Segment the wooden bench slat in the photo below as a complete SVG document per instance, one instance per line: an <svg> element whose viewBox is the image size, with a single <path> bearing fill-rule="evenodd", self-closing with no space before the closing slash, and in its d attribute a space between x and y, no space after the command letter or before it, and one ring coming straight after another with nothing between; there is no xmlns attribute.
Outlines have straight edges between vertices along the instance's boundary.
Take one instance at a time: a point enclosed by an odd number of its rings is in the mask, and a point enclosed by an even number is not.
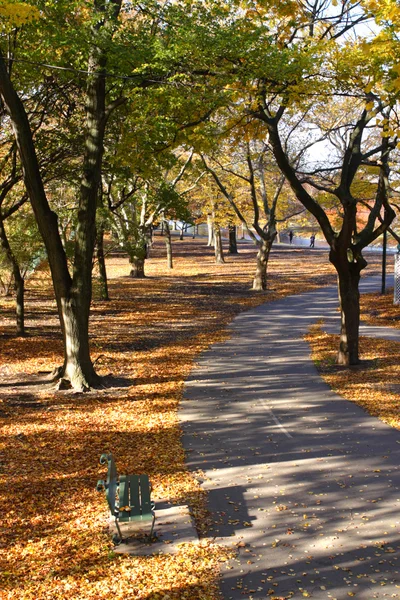
<svg viewBox="0 0 400 600"><path fill-rule="evenodd" d="M140 516L141 514L140 498L139 493L139 477L136 475L129 475L130 500L130 504L131 508L130 515L131 517L136 516Z"/></svg>
<svg viewBox="0 0 400 600"><path fill-rule="evenodd" d="M144 474L139 476L140 484L142 515L148 514L151 515L152 513L152 507L150 497L150 488L149 477Z"/></svg>
<svg viewBox="0 0 400 600"><path fill-rule="evenodd" d="M125 475L121 475L119 479L119 508L120 512L119 517L120 519L123 514L130 514L126 511L121 510L126 507L130 506L129 501L129 483Z"/></svg>

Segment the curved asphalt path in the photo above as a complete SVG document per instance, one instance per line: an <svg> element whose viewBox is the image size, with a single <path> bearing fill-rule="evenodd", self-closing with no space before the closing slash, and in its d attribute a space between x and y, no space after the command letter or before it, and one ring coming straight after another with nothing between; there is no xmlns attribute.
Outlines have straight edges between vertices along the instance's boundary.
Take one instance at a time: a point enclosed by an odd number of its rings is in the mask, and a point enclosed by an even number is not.
<svg viewBox="0 0 400 600"><path fill-rule="evenodd" d="M226 600L280 598L347 599L400 598L400 433L332 392L319 376L310 358L309 348L303 337L310 325L322 317L328 320L328 328L337 327L337 288L324 289L266 304L238 316L231 325L232 337L225 342L213 346L203 354L187 382L181 413L188 467L199 472L209 496L215 542L238 546L238 557L222 565L221 597ZM364 289L378 287L378 281L369 280Z"/></svg>

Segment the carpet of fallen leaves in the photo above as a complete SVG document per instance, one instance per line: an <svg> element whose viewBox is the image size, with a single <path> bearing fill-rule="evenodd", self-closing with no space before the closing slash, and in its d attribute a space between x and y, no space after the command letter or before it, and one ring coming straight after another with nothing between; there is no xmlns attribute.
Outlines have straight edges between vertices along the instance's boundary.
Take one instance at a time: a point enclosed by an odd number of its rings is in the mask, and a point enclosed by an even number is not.
<svg viewBox="0 0 400 600"><path fill-rule="evenodd" d="M0 413L1 425L0 470L1 496L0 565L2 598L37 599L131 598L153 600L192 599L212 600L218 598L218 562L225 560L225 550L215 547L205 539L199 544L185 544L177 554L142 557L115 555L107 528L107 514L104 496L94 490L98 478L104 477L104 468L98 465L101 452L114 452L120 472L147 472L152 482L154 498L190 505L201 533L205 533L206 516L203 494L194 476L186 470L177 411L185 380L197 355L212 343L226 337L225 326L239 312L262 302L336 282L326 252L283 248L272 253L268 292L260 294L250 290L255 254L251 246L242 244L238 256L228 256L226 265L215 265L212 253L203 240L174 240L175 268L167 271L162 240L157 239L146 267L148 277L142 281L128 278L129 266L125 256L114 254L107 258L111 301L97 301L95 289L91 320L92 355L101 376L109 375L107 388L82 394L54 390L46 379L46 373L62 363L62 350L59 327L48 274L43 271L27 282L26 301L27 338L14 338L13 303L9 298L0 299ZM380 351L374 346L374 357Z"/></svg>
<svg viewBox="0 0 400 600"><path fill-rule="evenodd" d="M368 413L377 417L395 428L400 429L400 385L398 385L400 360L400 342L391 341L369 337L360 337L360 357L362 362L360 366L346 368L336 366L335 361L339 344L339 335L326 334L320 325L316 325L311 328L310 333L306 338L312 346L312 357L320 373L331 388L341 396L363 407Z"/></svg>
<svg viewBox="0 0 400 600"><path fill-rule="evenodd" d="M362 322L370 325L374 325L388 327L400 328L400 307L393 302L393 289L389 289L386 294L365 294L361 295L360 306Z"/></svg>

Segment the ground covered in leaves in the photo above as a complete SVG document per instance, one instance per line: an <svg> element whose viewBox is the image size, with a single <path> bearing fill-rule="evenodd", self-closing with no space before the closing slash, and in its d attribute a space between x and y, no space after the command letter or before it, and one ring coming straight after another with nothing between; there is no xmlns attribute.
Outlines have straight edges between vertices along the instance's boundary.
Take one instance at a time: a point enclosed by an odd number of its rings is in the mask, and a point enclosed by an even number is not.
<svg viewBox="0 0 400 600"><path fill-rule="evenodd" d="M107 528L107 514L104 497L94 490L97 480L105 475L98 462L101 452L111 452L115 455L120 472L148 472L153 486L153 497L174 503L190 505L201 533L206 535L206 517L203 494L195 478L185 468L177 410L185 379L197 355L212 343L224 338L226 324L239 312L260 303L336 282L326 251L297 250L283 247L272 254L268 293L258 294L251 291L251 278L254 271L255 251L249 244L240 245L240 255L227 257L226 265L216 265L212 253L203 240L174 241L175 263L173 271L167 270L163 242L158 238L146 267L148 277L142 281L128 278L129 266L126 258L115 254L108 256L111 301L102 303L94 298L91 321L92 355L99 373L108 377L106 389L83 394L53 390L45 375L62 362L62 351L59 327L48 275L45 270L27 282L26 312L28 337L14 338L13 301L7 298L0 300L0 403L1 435L0 478L2 489L0 508L2 519L0 538L2 598L37 599L134 598L152 600L192 599L213 600L218 598L218 563L225 560L225 551L212 545L205 537L201 543L184 545L177 555L138 557L115 555Z"/></svg>
<svg viewBox="0 0 400 600"><path fill-rule="evenodd" d="M395 428L400 429L400 387L399 383L400 367L400 342L368 337L360 337L360 350L361 366L346 368L337 366L335 362L339 341L339 336L325 333L320 325L315 325L307 338L311 345L313 358L320 373L333 390L345 398L357 403L370 413ZM375 326L400 328L400 307L393 304L393 290L388 290L388 294L362 294L360 303L362 323Z"/></svg>

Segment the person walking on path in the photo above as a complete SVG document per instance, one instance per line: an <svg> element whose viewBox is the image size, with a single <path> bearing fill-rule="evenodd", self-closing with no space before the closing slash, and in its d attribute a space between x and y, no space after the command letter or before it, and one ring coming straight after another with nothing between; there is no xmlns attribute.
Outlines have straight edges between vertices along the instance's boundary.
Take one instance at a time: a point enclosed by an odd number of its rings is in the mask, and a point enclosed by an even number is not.
<svg viewBox="0 0 400 600"><path fill-rule="evenodd" d="M310 237L310 248L314 248L315 246L315 236L313 233Z"/></svg>
<svg viewBox="0 0 400 600"><path fill-rule="evenodd" d="M289 233L289 238L290 244L292 244L293 236L293 231L290 230Z"/></svg>

